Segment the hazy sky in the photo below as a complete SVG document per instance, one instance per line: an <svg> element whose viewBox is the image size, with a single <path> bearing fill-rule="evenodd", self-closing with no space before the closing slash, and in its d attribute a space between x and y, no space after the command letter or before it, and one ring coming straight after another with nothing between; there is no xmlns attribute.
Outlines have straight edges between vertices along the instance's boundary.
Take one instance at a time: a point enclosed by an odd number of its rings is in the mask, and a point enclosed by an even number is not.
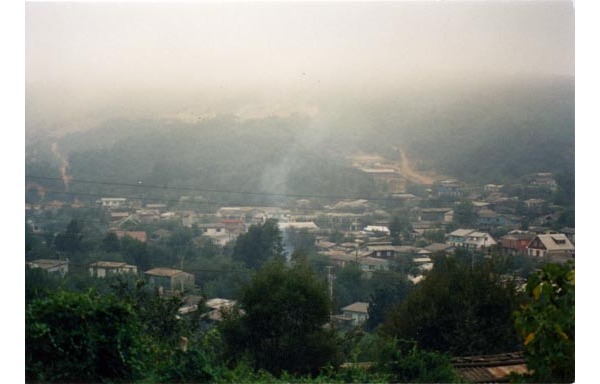
<svg viewBox="0 0 600 384"><path fill-rule="evenodd" d="M382 83L402 81L406 79L451 74L574 74L574 5L569 1L439 2L331 2L266 3L262 2L227 3L204 2L196 3L46 3L26 2L26 82L68 85L83 89L90 88L183 87L255 85L282 88L310 83L327 85L348 82L375 81Z"/></svg>

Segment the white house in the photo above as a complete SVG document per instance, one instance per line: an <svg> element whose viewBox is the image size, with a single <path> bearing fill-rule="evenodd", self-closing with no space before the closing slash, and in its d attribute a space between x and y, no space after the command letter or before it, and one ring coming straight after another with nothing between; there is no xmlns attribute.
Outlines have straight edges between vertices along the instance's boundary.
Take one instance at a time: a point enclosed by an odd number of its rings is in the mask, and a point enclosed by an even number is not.
<svg viewBox="0 0 600 384"><path fill-rule="evenodd" d="M195 278L193 274L179 270L167 268L155 268L150 270L149 270L144 273L150 285L157 287L161 290L182 291L194 288L195 284Z"/></svg>
<svg viewBox="0 0 600 384"><path fill-rule="evenodd" d="M356 302L352 304L341 309L344 318L350 319L352 325L357 326L363 324L368 318L368 311L369 303L361 302Z"/></svg>
<svg viewBox="0 0 600 384"><path fill-rule="evenodd" d="M387 235L390 235L390 231L388 227L386 226L381 226L369 225L364 228L363 232L369 234L379 233L383 233Z"/></svg>
<svg viewBox="0 0 600 384"><path fill-rule="evenodd" d="M58 273L64 276L69 270L69 260L42 259L38 259L25 263L31 268L40 268L45 270L50 273Z"/></svg>
<svg viewBox="0 0 600 384"><path fill-rule="evenodd" d="M488 233L480 232L475 231L468 234L464 244L468 249L474 249L472 250L480 249L484 249L495 245L498 243Z"/></svg>
<svg viewBox="0 0 600 384"><path fill-rule="evenodd" d="M566 234L558 233L556 234L542 234L538 235L531 241L527 247L527 255L532 256L541 257L546 259L561 260L571 259L575 257L575 247L567 237Z"/></svg>
<svg viewBox="0 0 600 384"><path fill-rule="evenodd" d="M447 239L446 243L453 246L458 247L463 247L474 250L487 248L496 245L497 243L492 236L487 233L483 232L479 232L472 229L458 229L447 235Z"/></svg>
<svg viewBox="0 0 600 384"><path fill-rule="evenodd" d="M119 208L125 206L127 202L127 198L101 198L100 201L102 207L113 208Z"/></svg>
<svg viewBox="0 0 600 384"><path fill-rule="evenodd" d="M111 274L137 274L137 266L133 265L129 265L123 262L100 261L90 264L89 269L88 267L89 272L92 277L105 277Z"/></svg>

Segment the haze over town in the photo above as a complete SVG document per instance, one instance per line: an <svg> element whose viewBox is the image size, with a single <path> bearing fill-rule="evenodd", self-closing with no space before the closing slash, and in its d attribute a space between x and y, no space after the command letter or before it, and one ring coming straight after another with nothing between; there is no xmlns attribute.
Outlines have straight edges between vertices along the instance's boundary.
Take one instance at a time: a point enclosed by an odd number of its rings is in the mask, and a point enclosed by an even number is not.
<svg viewBox="0 0 600 384"><path fill-rule="evenodd" d="M529 382L574 382L575 369L575 9L569 1L400 1L392 2L25 2L25 380L32 382L337 382L492 382L513 379Z"/></svg>

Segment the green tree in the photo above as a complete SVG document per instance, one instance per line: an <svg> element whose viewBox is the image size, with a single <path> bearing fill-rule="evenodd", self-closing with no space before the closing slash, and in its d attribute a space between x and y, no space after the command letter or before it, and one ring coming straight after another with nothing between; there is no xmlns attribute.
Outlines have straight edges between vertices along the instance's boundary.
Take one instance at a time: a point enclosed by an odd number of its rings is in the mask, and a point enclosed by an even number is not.
<svg viewBox="0 0 600 384"><path fill-rule="evenodd" d="M119 252L120 250L120 242L117 236L114 232L108 232L107 234L102 241L100 249L107 252Z"/></svg>
<svg viewBox="0 0 600 384"><path fill-rule="evenodd" d="M130 381L141 377L144 370L143 360L145 350L137 321L131 307L119 301L113 296L99 296L93 293L75 293L58 291L43 299L34 300L26 309L26 377L28 381L92 382L109 381Z"/></svg>
<svg viewBox="0 0 600 384"><path fill-rule="evenodd" d="M374 271L372 279L369 280L371 294L369 300L369 317L367 321L367 328L373 330L379 325L383 323L388 311L393 307L401 303L408 295L412 288L413 284L407 280L406 275L391 271Z"/></svg>
<svg viewBox="0 0 600 384"><path fill-rule="evenodd" d="M275 260L267 263L253 277L250 283L243 290L239 298L239 308L243 313L224 322L221 328L229 350L235 354L245 350L252 360L256 369L264 369L277 375L285 371L296 374L314 374L327 364L331 363L336 355L335 335L323 327L329 320L330 308L326 285L324 281L318 277L310 267L303 262L287 266L281 261Z"/></svg>
<svg viewBox="0 0 600 384"><path fill-rule="evenodd" d="M453 220L455 224L461 227L471 227L475 225L477 221L477 214L473 205L470 201L466 200L457 204L454 209L454 216Z"/></svg>
<svg viewBox="0 0 600 384"><path fill-rule="evenodd" d="M82 249L83 228L83 224L79 221L73 218L69 223L64 233L58 234L55 238L55 246L58 251L71 253L81 251Z"/></svg>
<svg viewBox="0 0 600 384"><path fill-rule="evenodd" d="M233 253L233 259L237 261L241 262L251 269L258 269L263 265L265 261L275 258L282 258L284 255L281 234L277 225L277 221L273 219L269 219L263 225L251 225L247 233L238 236Z"/></svg>
<svg viewBox="0 0 600 384"><path fill-rule="evenodd" d="M55 290L57 290L61 283L62 277L57 274L52 274L41 268L31 268L27 265L25 268L25 303L28 304L34 300L45 297Z"/></svg>
<svg viewBox="0 0 600 384"><path fill-rule="evenodd" d="M574 382L575 378L575 277L574 262L569 262L565 264L547 264L540 270L529 277L526 289L528 300L515 314L515 325L523 340L527 365L532 372L527 378L533 382Z"/></svg>
<svg viewBox="0 0 600 384"><path fill-rule="evenodd" d="M403 230L403 226L398 216L394 216L390 223L389 224L390 236L392 244L393 245L399 245L402 243L401 238L401 234Z"/></svg>
<svg viewBox="0 0 600 384"><path fill-rule="evenodd" d="M367 281L363 277L363 273L358 263L354 262L350 262L337 271L334 286L334 295L335 309L341 308L358 301L364 301L368 298L367 285Z"/></svg>
<svg viewBox="0 0 600 384"><path fill-rule="evenodd" d="M126 262L131 264L136 265L142 270L146 270L150 268L151 264L147 246L147 244L140 241L127 236L126 236L121 239L120 243L120 247L123 257Z"/></svg>
<svg viewBox="0 0 600 384"><path fill-rule="evenodd" d="M472 270L467 262L460 262L456 259L443 256L434 258L435 266L425 279L415 287L405 301L390 312L383 326L383 330L386 334L402 339L413 339L417 341L420 348L450 353L457 356L510 352L519 348L518 336L512 324L512 314L519 305L519 297L514 283L504 279L494 271L494 266L490 263L479 263Z"/></svg>
<svg viewBox="0 0 600 384"><path fill-rule="evenodd" d="M292 245L293 249L296 251L301 251L307 254L315 251L316 236L308 232L307 228L303 228L298 230L291 228L285 231L286 242Z"/></svg>
<svg viewBox="0 0 600 384"><path fill-rule="evenodd" d="M430 243L444 243L445 241L445 231L440 229L436 229L438 230L428 230L424 231L423 236L423 238L427 240Z"/></svg>

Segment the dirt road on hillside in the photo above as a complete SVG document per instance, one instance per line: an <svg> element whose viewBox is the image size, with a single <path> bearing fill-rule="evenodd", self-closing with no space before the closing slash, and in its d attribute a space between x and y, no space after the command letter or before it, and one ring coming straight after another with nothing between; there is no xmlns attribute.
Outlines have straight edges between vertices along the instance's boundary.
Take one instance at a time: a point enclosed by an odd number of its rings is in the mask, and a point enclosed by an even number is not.
<svg viewBox="0 0 600 384"><path fill-rule="evenodd" d="M55 143L52 143L51 147L53 152L61 161L61 168L60 166L61 177L65 186L65 190L69 190L69 185L71 178L68 174L67 172L68 166L68 161L58 150L58 145L55 141Z"/></svg>
<svg viewBox="0 0 600 384"><path fill-rule="evenodd" d="M433 184L439 177L435 177L419 172L413 168L413 166L406 154L406 151L399 149L400 157L400 172L406 179L410 181L418 184L429 185Z"/></svg>

